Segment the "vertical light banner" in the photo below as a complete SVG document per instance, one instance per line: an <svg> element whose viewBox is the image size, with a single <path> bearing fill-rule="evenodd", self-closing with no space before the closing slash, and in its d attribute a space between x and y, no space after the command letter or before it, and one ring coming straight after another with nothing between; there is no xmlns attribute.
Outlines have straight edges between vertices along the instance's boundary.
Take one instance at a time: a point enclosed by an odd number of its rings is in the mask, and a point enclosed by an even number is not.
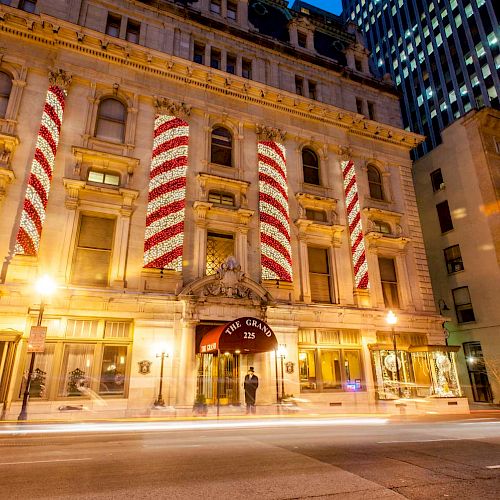
<svg viewBox="0 0 500 500"><path fill-rule="evenodd" d="M177 115L181 114L188 115L190 110L183 104L177 104L167 99L156 99L156 109L157 113L155 119L152 158L151 163L144 249L144 267L177 271L182 271L185 208L186 202L186 185L188 158L189 124Z"/></svg>
<svg viewBox="0 0 500 500"><path fill-rule="evenodd" d="M286 150L283 144L285 133L275 128L259 126L257 132L259 136L258 147L259 189L259 206L261 249L261 267L263 280L278 280L292 283L292 265L287 177L286 164Z"/></svg>
<svg viewBox="0 0 500 500"><path fill-rule="evenodd" d="M50 85L46 97L33 160L21 216L20 225L16 239L14 253L33 256L38 254L42 230L46 215L46 210L59 140L67 91L72 78L63 71L59 70L48 73Z"/></svg>
<svg viewBox="0 0 500 500"><path fill-rule="evenodd" d="M361 214L354 163L352 160L346 160L341 162L344 184L345 200L349 227L355 287L356 289L365 290L369 289L369 279L364 240L364 236L361 221Z"/></svg>

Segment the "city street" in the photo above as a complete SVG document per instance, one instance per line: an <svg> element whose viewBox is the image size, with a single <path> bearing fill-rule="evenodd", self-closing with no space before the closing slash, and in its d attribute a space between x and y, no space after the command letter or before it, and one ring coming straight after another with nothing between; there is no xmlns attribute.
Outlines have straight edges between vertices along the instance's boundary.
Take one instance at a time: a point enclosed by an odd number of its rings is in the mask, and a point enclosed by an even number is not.
<svg viewBox="0 0 500 500"><path fill-rule="evenodd" d="M0 424L0 499L87 498L243 498L276 499L309 498L375 499L384 498L424 498L497 499L500 494L500 421L493 412L469 416L444 417L432 416L407 419L394 419L384 416L306 419L302 418L259 418L251 419L167 421L135 421L80 424L28 424L22 427L12 423Z"/></svg>

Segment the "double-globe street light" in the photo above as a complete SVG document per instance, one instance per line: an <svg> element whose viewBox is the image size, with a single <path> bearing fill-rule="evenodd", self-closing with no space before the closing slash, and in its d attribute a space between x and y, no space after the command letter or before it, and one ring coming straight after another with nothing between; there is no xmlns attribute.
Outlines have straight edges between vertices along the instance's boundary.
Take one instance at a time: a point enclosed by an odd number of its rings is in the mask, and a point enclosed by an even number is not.
<svg viewBox="0 0 500 500"><path fill-rule="evenodd" d="M43 275L35 282L35 289L40 296L40 305L38 311L38 315L36 327L40 327L42 323L45 305L45 300L52 295L56 291L57 285L55 281L48 275ZM32 351L23 398L21 410L17 421L22 421L27 420L27 408L30 395L30 390L33 374L35 362L36 352Z"/></svg>
<svg viewBox="0 0 500 500"><path fill-rule="evenodd" d="M398 394L400 398L402 397L400 373L398 359L397 345L396 341L395 324L397 323L398 319L392 310L389 310L386 316L386 321L391 327L392 339L395 361L396 374L397 378Z"/></svg>

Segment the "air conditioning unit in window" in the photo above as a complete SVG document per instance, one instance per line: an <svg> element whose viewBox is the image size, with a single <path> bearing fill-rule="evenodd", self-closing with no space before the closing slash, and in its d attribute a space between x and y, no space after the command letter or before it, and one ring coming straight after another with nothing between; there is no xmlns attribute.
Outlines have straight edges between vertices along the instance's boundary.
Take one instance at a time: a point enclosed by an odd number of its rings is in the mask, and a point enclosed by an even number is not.
<svg viewBox="0 0 500 500"><path fill-rule="evenodd" d="M441 190L445 189L446 186L444 182L442 182L441 184L440 182L439 189Z"/></svg>

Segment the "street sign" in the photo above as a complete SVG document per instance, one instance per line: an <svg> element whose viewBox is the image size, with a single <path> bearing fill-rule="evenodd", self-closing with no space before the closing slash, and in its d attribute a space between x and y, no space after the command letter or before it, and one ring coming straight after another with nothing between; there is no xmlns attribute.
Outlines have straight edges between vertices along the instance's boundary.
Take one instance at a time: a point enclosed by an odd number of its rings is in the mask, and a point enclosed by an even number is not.
<svg viewBox="0 0 500 500"><path fill-rule="evenodd" d="M30 331L30 335L28 341L28 348L27 353L40 353L44 352L46 335L47 333L47 327L41 326L32 326Z"/></svg>

